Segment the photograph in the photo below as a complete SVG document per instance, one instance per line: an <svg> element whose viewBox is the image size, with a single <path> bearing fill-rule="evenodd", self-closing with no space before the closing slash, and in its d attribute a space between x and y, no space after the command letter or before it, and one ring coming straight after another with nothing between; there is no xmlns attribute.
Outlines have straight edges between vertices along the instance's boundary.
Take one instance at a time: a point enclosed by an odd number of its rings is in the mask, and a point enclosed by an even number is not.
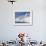
<svg viewBox="0 0 46 46"><path fill-rule="evenodd" d="M23 11L25 12L15 12L15 24L18 25L32 25L32 12L28 11L27 12Z"/></svg>
<svg viewBox="0 0 46 46"><path fill-rule="evenodd" d="M46 46L46 0L0 0L0 46Z"/></svg>

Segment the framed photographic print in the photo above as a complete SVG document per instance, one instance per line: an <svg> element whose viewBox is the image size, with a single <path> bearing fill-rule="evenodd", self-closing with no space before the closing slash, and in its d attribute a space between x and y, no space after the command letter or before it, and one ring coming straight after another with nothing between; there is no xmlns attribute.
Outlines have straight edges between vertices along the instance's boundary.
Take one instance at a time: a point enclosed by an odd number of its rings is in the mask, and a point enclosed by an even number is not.
<svg viewBox="0 0 46 46"><path fill-rule="evenodd" d="M15 25L21 26L26 25L24 26L28 26L32 25L32 11L16 11L15 14Z"/></svg>

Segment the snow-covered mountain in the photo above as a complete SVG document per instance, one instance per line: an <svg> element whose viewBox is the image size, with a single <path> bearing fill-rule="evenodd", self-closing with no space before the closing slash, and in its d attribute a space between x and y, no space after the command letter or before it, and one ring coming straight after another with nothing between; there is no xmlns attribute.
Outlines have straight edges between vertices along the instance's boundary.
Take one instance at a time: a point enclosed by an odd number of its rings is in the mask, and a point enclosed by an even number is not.
<svg viewBox="0 0 46 46"><path fill-rule="evenodd" d="M25 16L23 15L24 16L20 16L16 18L16 22L25 22L29 23L30 21L30 16L27 15L29 14L25 14Z"/></svg>

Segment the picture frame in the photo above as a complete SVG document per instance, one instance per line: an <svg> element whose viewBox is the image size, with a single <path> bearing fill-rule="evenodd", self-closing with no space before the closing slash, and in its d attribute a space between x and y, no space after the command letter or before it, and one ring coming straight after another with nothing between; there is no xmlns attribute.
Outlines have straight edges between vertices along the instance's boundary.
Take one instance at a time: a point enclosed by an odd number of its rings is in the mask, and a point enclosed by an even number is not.
<svg viewBox="0 0 46 46"><path fill-rule="evenodd" d="M15 14L15 25L18 26L32 26L33 24L33 15L32 10L30 11L16 11Z"/></svg>

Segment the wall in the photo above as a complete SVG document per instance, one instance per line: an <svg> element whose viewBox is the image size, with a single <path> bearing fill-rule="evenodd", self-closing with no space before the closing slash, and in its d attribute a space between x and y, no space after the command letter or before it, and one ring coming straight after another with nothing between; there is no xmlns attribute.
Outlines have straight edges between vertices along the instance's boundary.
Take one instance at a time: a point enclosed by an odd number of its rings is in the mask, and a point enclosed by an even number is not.
<svg viewBox="0 0 46 46"><path fill-rule="evenodd" d="M38 40L36 41L44 40L42 41L46 40L46 35L45 37L46 33L46 20L45 22L46 18L46 0L16 0L16 4L15 2L13 5L9 2L6 0L0 0L0 40L12 40L10 39L14 40L15 40L15 39L17 36L18 32L25 32L31 35L31 38L34 40ZM14 15L16 10L25 10L29 9L30 7L33 11L33 25L31 26L15 26L14 23L15 20Z"/></svg>

